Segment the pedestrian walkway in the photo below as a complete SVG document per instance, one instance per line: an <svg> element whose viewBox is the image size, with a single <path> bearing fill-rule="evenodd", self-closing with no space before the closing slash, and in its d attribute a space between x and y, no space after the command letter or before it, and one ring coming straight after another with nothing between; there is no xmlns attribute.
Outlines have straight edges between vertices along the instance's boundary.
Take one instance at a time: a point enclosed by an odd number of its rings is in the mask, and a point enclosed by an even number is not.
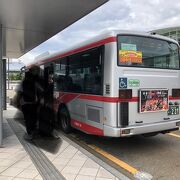
<svg viewBox="0 0 180 180"><path fill-rule="evenodd" d="M9 126L9 125L6 120L4 120L3 125L3 136L4 134L3 142L3 146L4 147L0 148L0 180L8 180L15 179L13 180L31 179L40 180L42 179L37 170L26 151L25 151L23 147L14 133Z"/></svg>
<svg viewBox="0 0 180 180"><path fill-rule="evenodd" d="M40 137L36 139L31 142L25 141L23 137L25 132L24 128L18 120L18 118L22 118L21 113L17 111L12 107L8 107L8 110L4 112L4 121L3 125L4 131L3 148L0 149L0 180L7 179L13 179L17 180L28 179L48 179L56 179L79 180L115 180L122 179L124 180L128 178L121 174L116 172L113 168L107 165L97 158L85 150L81 147L70 141L66 138L61 135L59 139L45 138ZM114 172L113 174L110 172Z"/></svg>

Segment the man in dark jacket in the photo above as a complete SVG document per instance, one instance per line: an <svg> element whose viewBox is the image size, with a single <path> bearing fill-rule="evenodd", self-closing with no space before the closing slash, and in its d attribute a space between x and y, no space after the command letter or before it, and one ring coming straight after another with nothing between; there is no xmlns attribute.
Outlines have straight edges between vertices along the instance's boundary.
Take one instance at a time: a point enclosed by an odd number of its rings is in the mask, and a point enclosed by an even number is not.
<svg viewBox="0 0 180 180"><path fill-rule="evenodd" d="M21 101L21 106L24 117L26 128L27 134L26 139L32 139L34 131L35 131L37 122L37 104L36 87L35 82L33 74L29 71L25 73L25 77L23 81L22 80L21 89L22 97L20 101Z"/></svg>

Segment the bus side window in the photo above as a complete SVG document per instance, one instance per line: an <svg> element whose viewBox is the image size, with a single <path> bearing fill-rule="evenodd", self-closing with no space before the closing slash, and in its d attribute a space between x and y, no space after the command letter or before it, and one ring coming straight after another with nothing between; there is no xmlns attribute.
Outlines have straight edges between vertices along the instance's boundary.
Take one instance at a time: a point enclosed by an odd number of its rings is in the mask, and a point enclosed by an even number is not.
<svg viewBox="0 0 180 180"><path fill-rule="evenodd" d="M90 72L89 74L85 74L84 81L84 86L85 92L95 94L100 94L101 86L101 77L96 68L96 66L93 66L89 68L89 72Z"/></svg>
<svg viewBox="0 0 180 180"><path fill-rule="evenodd" d="M101 48L96 48L84 52L82 53L76 54L69 57L68 58L68 65L64 66L67 68L64 71L62 70L59 71L60 75L64 76L64 82L61 84L64 85L64 91L71 92L81 93L94 94L101 95L102 93L102 74L101 53Z"/></svg>
<svg viewBox="0 0 180 180"><path fill-rule="evenodd" d="M101 50L99 47L88 52L84 58L83 63L84 61L84 66L86 69L86 74L84 76L84 92L90 94L102 95L101 94L102 84L102 71L101 54ZM87 70L88 68L88 72Z"/></svg>
<svg viewBox="0 0 180 180"><path fill-rule="evenodd" d="M68 88L64 87L66 86L65 81L66 72L67 66L67 58L63 58L59 60L55 63L54 72L54 89L57 91L63 91Z"/></svg>

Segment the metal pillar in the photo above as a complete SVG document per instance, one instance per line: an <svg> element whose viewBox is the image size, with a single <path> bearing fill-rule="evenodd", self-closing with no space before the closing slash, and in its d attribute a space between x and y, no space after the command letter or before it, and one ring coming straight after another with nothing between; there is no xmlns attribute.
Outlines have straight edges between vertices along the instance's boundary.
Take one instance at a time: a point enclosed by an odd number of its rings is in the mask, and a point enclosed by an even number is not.
<svg viewBox="0 0 180 180"><path fill-rule="evenodd" d="M7 58L8 67L7 71L8 75L8 85L7 89L9 90L10 86L9 88L10 81L9 83L10 80L9 71L9 58Z"/></svg>
<svg viewBox="0 0 180 180"><path fill-rule="evenodd" d="M0 23L0 146L2 146L3 132L2 133L3 129L2 125L3 121L3 109L2 94L3 80L2 76L3 72L3 62L2 58L3 54L2 56L3 50L2 52L3 46L2 40L3 42L2 35L2 26Z"/></svg>
<svg viewBox="0 0 180 180"><path fill-rule="evenodd" d="M7 93L6 88L6 76L7 78L6 72L7 74L6 67L6 59L3 59L3 94L2 95L3 99L2 97L3 101L3 110L6 110L7 106L6 104L7 100L6 102L7 96L6 91Z"/></svg>

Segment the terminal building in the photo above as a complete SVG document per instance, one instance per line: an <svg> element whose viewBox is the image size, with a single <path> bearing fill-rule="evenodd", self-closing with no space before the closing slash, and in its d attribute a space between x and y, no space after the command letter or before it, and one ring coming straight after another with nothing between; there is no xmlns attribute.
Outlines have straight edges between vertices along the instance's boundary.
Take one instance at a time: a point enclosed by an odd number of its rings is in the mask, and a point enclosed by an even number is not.
<svg viewBox="0 0 180 180"><path fill-rule="evenodd" d="M171 27L159 29L151 31L151 32L159 34L165 36L169 37L176 40L180 45L180 26L178 27Z"/></svg>

